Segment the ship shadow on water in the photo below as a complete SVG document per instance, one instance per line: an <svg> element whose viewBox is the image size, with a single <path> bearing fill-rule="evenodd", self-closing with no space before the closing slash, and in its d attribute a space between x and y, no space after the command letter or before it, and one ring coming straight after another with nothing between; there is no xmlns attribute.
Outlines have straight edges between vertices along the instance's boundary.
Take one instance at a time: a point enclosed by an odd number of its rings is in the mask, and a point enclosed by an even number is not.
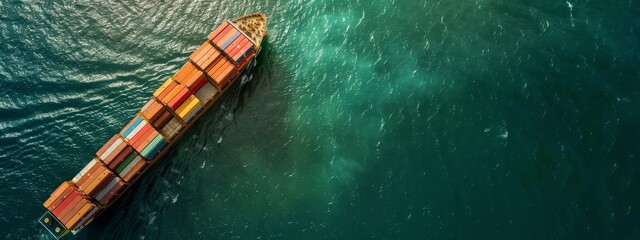
<svg viewBox="0 0 640 240"><path fill-rule="evenodd" d="M219 152L225 152L220 145L226 134L239 127L235 115L250 115L259 119L278 121L285 118L288 101L282 96L278 96L278 109L270 109L267 116L255 116L256 113L243 113L247 104L261 105L277 85L282 86L282 76L289 76L282 59L277 58L276 49L271 46L268 34L263 40L261 53L256 57L257 63L251 73L252 79L244 84L238 79L196 123L190 127L180 140L144 174L134 184L126 193L82 231L77 235L81 238L100 239L126 239L151 233L156 235L144 236L152 239L177 235L186 231L175 226L170 229L158 229L159 218L165 218L166 222L174 222L179 225L181 219L167 219L171 216L163 216L170 205L176 203L180 198L179 194L186 188L200 189L211 183L189 182L200 174L205 166L215 165L215 161L237 157L227 155L215 155ZM225 160L225 164L209 172L224 175L232 174L243 175L234 169L242 169L242 162ZM214 176L216 180L223 181L218 184L225 184L224 176ZM266 133L256 137L265 137ZM223 167L232 169L219 169Z"/></svg>

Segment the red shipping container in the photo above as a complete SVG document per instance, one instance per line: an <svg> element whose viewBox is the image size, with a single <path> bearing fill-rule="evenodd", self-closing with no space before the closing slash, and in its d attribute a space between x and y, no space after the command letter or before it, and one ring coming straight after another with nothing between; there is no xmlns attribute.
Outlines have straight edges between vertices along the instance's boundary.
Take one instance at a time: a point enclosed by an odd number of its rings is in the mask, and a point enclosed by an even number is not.
<svg viewBox="0 0 640 240"><path fill-rule="evenodd" d="M169 93L173 91L173 89L177 87L179 85L175 82L173 82L156 98L159 100L161 100L166 97Z"/></svg>
<svg viewBox="0 0 640 240"><path fill-rule="evenodd" d="M247 39L243 37L243 40L236 46L228 51L228 55L233 59L236 60L233 56L238 53L241 49L245 47L247 43L250 43Z"/></svg>
<svg viewBox="0 0 640 240"><path fill-rule="evenodd" d="M50 198L54 198L48 206L46 201L45 203L45 207L51 212L52 212L66 199L71 195L71 193L77 190L77 188L73 183L69 181L66 181L61 184L59 188L61 187L65 189L58 195L52 194Z"/></svg>
<svg viewBox="0 0 640 240"><path fill-rule="evenodd" d="M228 22L224 22L213 31L212 32L208 37L209 40L213 40L219 34L228 26L229 26Z"/></svg>
<svg viewBox="0 0 640 240"><path fill-rule="evenodd" d="M168 104L169 107L175 111L187 98L191 95L188 89L184 88L181 92L174 97Z"/></svg>
<svg viewBox="0 0 640 240"><path fill-rule="evenodd" d="M241 33L236 39L231 42L224 50L229 56L232 56L228 53L230 53L230 51L237 47L244 39L245 41L245 39Z"/></svg>
<svg viewBox="0 0 640 240"><path fill-rule="evenodd" d="M78 191L73 191L60 205L56 207L52 213L57 217L62 213L62 211L81 193Z"/></svg>
<svg viewBox="0 0 640 240"><path fill-rule="evenodd" d="M137 149L137 147L142 140L148 135L152 128L150 125L146 124L145 125L132 139L133 140L129 142L131 146L135 149Z"/></svg>
<svg viewBox="0 0 640 240"><path fill-rule="evenodd" d="M200 78L197 82L193 84L190 88L191 93L194 94L202 88L207 82L207 80L203 77L204 78Z"/></svg>
<svg viewBox="0 0 640 240"><path fill-rule="evenodd" d="M248 49L254 44L247 40L237 51L234 51L233 55L231 55L233 60L236 61L244 54L245 54Z"/></svg>
<svg viewBox="0 0 640 240"><path fill-rule="evenodd" d="M226 34L234 28L230 25L227 25L224 30L213 39L213 43L219 46L218 42L226 35L228 35Z"/></svg>

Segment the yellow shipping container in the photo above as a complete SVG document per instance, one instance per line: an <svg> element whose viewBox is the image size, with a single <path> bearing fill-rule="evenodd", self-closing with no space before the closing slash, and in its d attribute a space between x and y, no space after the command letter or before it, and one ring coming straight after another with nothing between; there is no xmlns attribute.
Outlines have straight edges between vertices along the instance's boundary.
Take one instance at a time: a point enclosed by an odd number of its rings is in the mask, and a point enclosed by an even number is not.
<svg viewBox="0 0 640 240"><path fill-rule="evenodd" d="M188 116L191 111L192 111L194 107L201 104L200 102L195 96L191 95L176 111L177 114L183 119L187 116Z"/></svg>

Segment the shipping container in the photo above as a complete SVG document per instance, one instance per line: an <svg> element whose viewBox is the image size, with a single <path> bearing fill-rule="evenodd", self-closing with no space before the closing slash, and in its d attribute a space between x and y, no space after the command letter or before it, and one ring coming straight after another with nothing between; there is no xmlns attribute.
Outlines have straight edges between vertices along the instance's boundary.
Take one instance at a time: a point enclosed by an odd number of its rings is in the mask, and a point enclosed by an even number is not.
<svg viewBox="0 0 640 240"><path fill-rule="evenodd" d="M214 79L215 73L217 71L225 65L228 61L226 58L219 58L216 62L206 69L205 68L206 74L210 77L208 78Z"/></svg>
<svg viewBox="0 0 640 240"><path fill-rule="evenodd" d="M145 125L129 142L129 143L135 150L139 152L140 145L141 145L148 135L152 133L153 129L154 128L150 125Z"/></svg>
<svg viewBox="0 0 640 240"><path fill-rule="evenodd" d="M87 164L72 180L72 181L74 184L78 182L82 176L86 174L96 163L97 162L99 162L100 161L96 158L95 158Z"/></svg>
<svg viewBox="0 0 640 240"><path fill-rule="evenodd" d="M117 178L113 181L117 180L116 184L102 197L98 199L99 203L104 206L110 203L110 202L114 197L120 193L121 189L123 189L126 183L118 178Z"/></svg>
<svg viewBox="0 0 640 240"><path fill-rule="evenodd" d="M104 198L104 197L108 192L112 190L112 189L117 183L121 181L120 178L116 177L114 178L112 178L110 182L103 188L98 192L94 198L96 200L100 201L100 199Z"/></svg>
<svg viewBox="0 0 640 240"><path fill-rule="evenodd" d="M131 139L128 137L139 125L143 120L141 117L137 116L131 121L131 122L126 125L120 133L121 136L127 140ZM99 158L101 155L102 154L98 154Z"/></svg>
<svg viewBox="0 0 640 240"><path fill-rule="evenodd" d="M84 195L79 194L75 197L74 198L69 205L68 205L61 211L60 215L57 216L63 224L67 223L70 218L72 217L79 211L83 204L87 202Z"/></svg>
<svg viewBox="0 0 640 240"><path fill-rule="evenodd" d="M81 189L85 194L86 195L90 197L94 197L96 194L105 183L106 182L108 183L107 179L111 176L113 175L110 170L106 169L105 169L100 172L98 176L89 183L85 189Z"/></svg>
<svg viewBox="0 0 640 240"><path fill-rule="evenodd" d="M147 147L159 134L158 132L154 130L154 131L147 135L143 141L141 143L136 150L138 150L139 153L144 156L142 153L142 152L146 146ZM148 158L147 160L149 160Z"/></svg>
<svg viewBox="0 0 640 240"><path fill-rule="evenodd" d="M149 100L150 103L148 107L146 108L141 109L140 114L141 115L149 122L153 122L165 111L164 107L165 106L153 98Z"/></svg>
<svg viewBox="0 0 640 240"><path fill-rule="evenodd" d="M173 83L174 83L174 81L171 77L167 79L153 94L154 97L158 98L162 92L166 89Z"/></svg>
<svg viewBox="0 0 640 240"><path fill-rule="evenodd" d="M213 31L208 36L208 40L211 41L226 28L230 24L227 22L225 22L219 26Z"/></svg>
<svg viewBox="0 0 640 240"><path fill-rule="evenodd" d="M230 25L227 25L222 32L215 37L212 41L212 42L218 46L220 45L218 44L224 36L225 36L234 28Z"/></svg>
<svg viewBox="0 0 640 240"><path fill-rule="evenodd" d="M173 116L170 112L165 110L159 118L154 122L151 124L157 129L161 129L170 121Z"/></svg>
<svg viewBox="0 0 640 240"><path fill-rule="evenodd" d="M107 156L103 158L101 158L103 163L107 165L111 163L118 155L128 147L128 145L126 142L122 141L116 141L113 146L115 146L113 149L113 151L108 151L104 154L102 154ZM108 155L106 154L107 152L108 154Z"/></svg>
<svg viewBox="0 0 640 240"><path fill-rule="evenodd" d="M202 110L203 106L201 105L196 105L187 116L185 119L185 123L189 123L196 115L197 114Z"/></svg>
<svg viewBox="0 0 640 240"><path fill-rule="evenodd" d="M186 89L184 86L185 85L176 85L164 98L160 99L162 103L168 106L170 101L174 99L176 95L177 95L181 92Z"/></svg>
<svg viewBox="0 0 640 240"><path fill-rule="evenodd" d="M208 82L204 82L206 83L193 95L197 98L204 104L205 104L209 103L218 92L217 88L212 84Z"/></svg>
<svg viewBox="0 0 640 240"><path fill-rule="evenodd" d="M184 84L185 80L188 76L190 74L194 71L198 69L196 67L191 61L187 61L183 66L183 67L176 72L176 74L174 74L173 79L179 84Z"/></svg>
<svg viewBox="0 0 640 240"><path fill-rule="evenodd" d="M153 159L153 158L162 147L166 145L166 141L163 137L162 135L158 135L149 143L141 153L142 156L146 159Z"/></svg>
<svg viewBox="0 0 640 240"><path fill-rule="evenodd" d="M77 190L77 186L72 182L68 181L64 181L50 196L49 199L46 200L44 204L43 204L45 208L52 212L66 199L75 191Z"/></svg>
<svg viewBox="0 0 640 240"><path fill-rule="evenodd" d="M133 152L133 148L131 146L127 145L125 149L122 151L108 164L109 168L113 170L114 169L123 162L126 158L128 156Z"/></svg>
<svg viewBox="0 0 640 240"><path fill-rule="evenodd" d="M202 58L208 51L214 47L208 42L210 41L204 41L189 57L189 59L195 63L196 62ZM182 70L190 63L188 61L183 68L178 71L176 75L177 75L181 74ZM184 76L178 80L180 83L183 78L184 80ZM187 72L184 73L188 73L192 71L192 69Z"/></svg>
<svg viewBox="0 0 640 240"><path fill-rule="evenodd" d="M172 100L168 102L167 106L171 108L172 110L176 110L185 100L191 96L191 94L187 88L183 88Z"/></svg>
<svg viewBox="0 0 640 240"><path fill-rule="evenodd" d="M85 175L81 177L77 184L80 191L84 192L86 195L86 192L85 192L87 188L102 172L107 171L107 167L105 166L101 163L100 164L96 163L89 171Z"/></svg>
<svg viewBox="0 0 640 240"><path fill-rule="evenodd" d="M141 156L137 153L134 152L125 159L125 161L117 167L115 171L121 177L123 176L122 172L133 162L138 160L141 159ZM126 182L126 179L125 180Z"/></svg>
<svg viewBox="0 0 640 240"><path fill-rule="evenodd" d="M69 229L71 229L76 226L76 225L80 220L81 218L85 216L89 213L91 209L95 207L95 204L92 203L88 201L83 204L83 205L77 213L66 223L65 222L65 226Z"/></svg>
<svg viewBox="0 0 640 240"><path fill-rule="evenodd" d="M171 82L168 86L168 87L163 90L156 98L159 100L161 100L165 98L166 96L167 95L172 92L174 88L178 86L178 83L173 80L175 79L171 78Z"/></svg>
<svg viewBox="0 0 640 240"><path fill-rule="evenodd" d="M194 96L192 95L176 110L176 114L183 119L184 119L192 112L195 107L199 105L201 106L202 105L198 99Z"/></svg>
<svg viewBox="0 0 640 240"><path fill-rule="evenodd" d="M132 161L127 163L126 166L125 165L119 173L118 171L119 176L126 182L130 182L131 179L127 178L126 176L139 162L144 161L145 161L142 157L138 155Z"/></svg>
<svg viewBox="0 0 640 240"><path fill-rule="evenodd" d="M83 194L76 189L74 189L69 195L69 196L64 199L53 211L53 215L57 217L60 216L63 211L76 197L78 197L79 194Z"/></svg>
<svg viewBox="0 0 640 240"><path fill-rule="evenodd" d="M167 124L161 131L163 132L165 136L168 136L171 140L183 127L183 126L179 119L174 117Z"/></svg>
<svg viewBox="0 0 640 240"><path fill-rule="evenodd" d="M128 181L133 181L144 168L147 164L147 162L143 160L139 161L138 162L130 171L129 170L123 178L126 179L128 179Z"/></svg>
<svg viewBox="0 0 640 240"><path fill-rule="evenodd" d="M120 138L118 134L115 134L107 143L100 148L96 154L96 156L100 157L101 156L112 146L114 142L118 140Z"/></svg>
<svg viewBox="0 0 640 240"><path fill-rule="evenodd" d="M80 221L73 229L73 230L77 230L81 228L86 224L92 220L99 210L100 209L96 206L94 206Z"/></svg>

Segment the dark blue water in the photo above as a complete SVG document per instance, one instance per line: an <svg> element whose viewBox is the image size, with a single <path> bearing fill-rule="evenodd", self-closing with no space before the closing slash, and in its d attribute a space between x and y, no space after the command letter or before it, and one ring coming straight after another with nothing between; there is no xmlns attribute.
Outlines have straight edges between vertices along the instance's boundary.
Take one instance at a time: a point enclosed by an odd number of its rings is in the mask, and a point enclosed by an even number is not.
<svg viewBox="0 0 640 240"><path fill-rule="evenodd" d="M268 31L252 82L227 94L159 164L155 165L123 199L76 236L85 239L640 239L640 57L640 2L630 0L616 1L517 1L495 0L461 1L339 1L222 1L118 1L113 3L33 1L0 1L0 239L46 239L48 235L35 220L44 210L41 204L61 181L70 179L90 160L97 149L128 122L163 80L174 73L212 29L224 20L260 10L269 16Z"/></svg>

